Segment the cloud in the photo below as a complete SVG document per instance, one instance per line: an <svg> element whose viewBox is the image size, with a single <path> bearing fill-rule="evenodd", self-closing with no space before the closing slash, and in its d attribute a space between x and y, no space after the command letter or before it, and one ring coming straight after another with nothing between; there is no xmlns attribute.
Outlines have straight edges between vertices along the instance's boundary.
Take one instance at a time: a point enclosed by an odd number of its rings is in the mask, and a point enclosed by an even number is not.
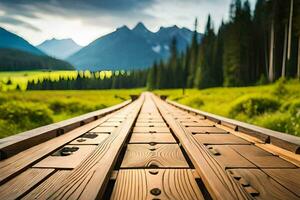
<svg viewBox="0 0 300 200"><path fill-rule="evenodd" d="M0 23L7 24L15 25L18 26L22 26L29 29L33 30L37 32L38 32L42 31L38 28L24 21L14 18L6 16L1 16L0 19Z"/></svg>

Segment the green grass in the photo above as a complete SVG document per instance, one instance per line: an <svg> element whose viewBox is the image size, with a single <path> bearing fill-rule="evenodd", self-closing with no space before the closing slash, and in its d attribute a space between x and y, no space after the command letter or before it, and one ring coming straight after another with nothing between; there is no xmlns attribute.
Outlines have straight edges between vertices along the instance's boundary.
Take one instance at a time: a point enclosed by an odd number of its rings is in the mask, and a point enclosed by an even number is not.
<svg viewBox="0 0 300 200"><path fill-rule="evenodd" d="M186 90L185 95L182 95L182 90L178 89L172 90L159 90L154 92L161 95L168 95L169 99L204 111L231 118L275 130L295 135L300 136L300 82L296 80L292 80L287 82L281 81L271 85L233 88L215 88L202 90L190 89Z"/></svg>
<svg viewBox="0 0 300 200"><path fill-rule="evenodd" d="M96 90L74 91L20 91L0 92L0 138L1 138L48 124L56 122L80 115L89 112L115 105L129 99L131 94L139 94L144 90L140 89L127 89L125 90Z"/></svg>
<svg viewBox="0 0 300 200"><path fill-rule="evenodd" d="M90 71L20 71L16 72L0 72L0 91L12 91L16 89L18 84L21 90L26 90L28 81L33 81L37 83L38 81L42 81L45 79L49 79L54 81L59 80L60 77L68 78L70 79L74 79L76 78L78 74L85 77L90 77L91 75ZM103 71L95 73L96 77L98 77L102 79L105 77L109 77L112 75L112 71ZM9 80L10 80L10 84L7 84Z"/></svg>

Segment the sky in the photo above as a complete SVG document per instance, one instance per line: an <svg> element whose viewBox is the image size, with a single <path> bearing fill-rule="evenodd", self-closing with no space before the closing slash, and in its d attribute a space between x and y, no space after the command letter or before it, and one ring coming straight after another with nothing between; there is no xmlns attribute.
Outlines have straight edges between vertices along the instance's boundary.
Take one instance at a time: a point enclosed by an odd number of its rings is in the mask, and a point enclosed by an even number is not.
<svg viewBox="0 0 300 200"><path fill-rule="evenodd" d="M194 21L197 16L198 20L198 31L203 33L208 14L211 14L216 29L220 24L222 20L228 19L229 7L231 0L0 0L0 26L19 35L34 45L38 45L45 40L54 38L58 39L71 38L80 45L84 46L98 38L113 31L120 26L126 25L132 29L138 22L143 22L148 29L154 32L158 31L161 26L167 27L175 25L188 28L194 30ZM253 7L255 0L249 0Z"/></svg>

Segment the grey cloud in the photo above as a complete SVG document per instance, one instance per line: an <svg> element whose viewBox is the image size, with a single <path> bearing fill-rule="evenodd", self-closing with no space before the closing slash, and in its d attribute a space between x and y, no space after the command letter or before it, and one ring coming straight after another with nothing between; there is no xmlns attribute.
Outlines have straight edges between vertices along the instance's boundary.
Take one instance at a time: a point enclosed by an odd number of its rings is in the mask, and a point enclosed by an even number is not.
<svg viewBox="0 0 300 200"><path fill-rule="evenodd" d="M0 19L0 23L9 24L20 26L22 26L35 31L39 32L42 31L38 28L24 21L14 18L6 16L1 16Z"/></svg>

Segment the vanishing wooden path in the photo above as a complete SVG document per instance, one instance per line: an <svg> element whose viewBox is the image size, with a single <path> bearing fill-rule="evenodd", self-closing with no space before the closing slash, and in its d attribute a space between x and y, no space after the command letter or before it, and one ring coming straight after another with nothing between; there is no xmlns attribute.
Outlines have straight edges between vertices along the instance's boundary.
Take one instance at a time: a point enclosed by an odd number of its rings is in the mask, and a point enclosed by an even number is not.
<svg viewBox="0 0 300 200"><path fill-rule="evenodd" d="M19 199L98 199L151 200L180 199L184 200L203 199L271 199L300 199L300 140L296 137L253 126L200 111L168 101L164 101L150 93L143 93L140 97L109 108L94 112L75 118L36 129L0 140L0 200Z"/></svg>

